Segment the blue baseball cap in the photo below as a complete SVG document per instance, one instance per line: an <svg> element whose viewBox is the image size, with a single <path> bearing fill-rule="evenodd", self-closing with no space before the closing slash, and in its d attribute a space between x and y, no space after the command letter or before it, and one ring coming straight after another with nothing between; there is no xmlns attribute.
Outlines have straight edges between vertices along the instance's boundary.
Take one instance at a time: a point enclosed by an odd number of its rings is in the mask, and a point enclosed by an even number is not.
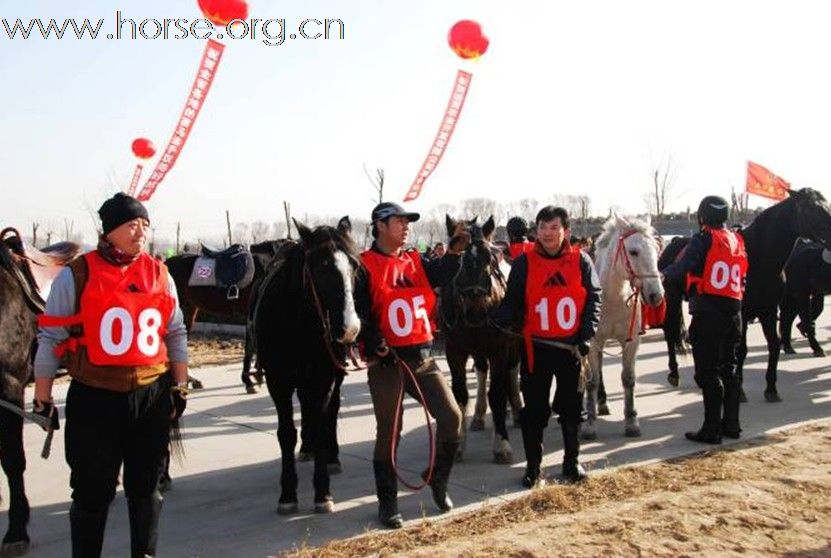
<svg viewBox="0 0 831 558"><path fill-rule="evenodd" d="M407 218L409 222L414 222L420 220L420 214L418 213L405 211L404 208L397 204L392 202L384 202L377 205L372 212L371 219L373 223L377 221L384 220L390 217L397 216L403 216Z"/></svg>

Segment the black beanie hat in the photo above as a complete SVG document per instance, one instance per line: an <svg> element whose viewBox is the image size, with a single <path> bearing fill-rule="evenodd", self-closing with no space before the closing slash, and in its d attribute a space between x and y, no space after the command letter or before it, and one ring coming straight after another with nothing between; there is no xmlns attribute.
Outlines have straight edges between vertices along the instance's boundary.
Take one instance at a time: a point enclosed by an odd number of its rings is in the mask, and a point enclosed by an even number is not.
<svg viewBox="0 0 831 558"><path fill-rule="evenodd" d="M98 211L102 223L103 233L107 234L121 225L136 218L143 218L149 222L148 212L143 204L134 198L123 193L119 192L102 204Z"/></svg>

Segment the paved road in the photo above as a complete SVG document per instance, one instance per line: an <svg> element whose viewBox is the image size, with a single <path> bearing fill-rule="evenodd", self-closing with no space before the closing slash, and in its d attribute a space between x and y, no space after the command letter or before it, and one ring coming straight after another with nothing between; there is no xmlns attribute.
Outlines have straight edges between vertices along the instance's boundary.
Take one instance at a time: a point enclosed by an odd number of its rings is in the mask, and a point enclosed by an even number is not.
<svg viewBox="0 0 831 558"><path fill-rule="evenodd" d="M174 466L175 488L166 498L160 537L160 556L187 557L264 557L301 545L317 545L331 539L355 536L375 527L376 506L371 459L375 424L363 372L352 372L344 386L340 425L341 457L346 471L332 479L337 512L324 517L312 514L311 463L299 463L301 513L288 518L276 515L279 469L275 411L266 393L246 395L238 382L238 364L196 370L207 389L192 393L186 417L186 461ZM682 385L677 390L666 385L664 343L657 332L646 335L638 361L637 404L644 436L635 440L623 437L619 358L611 358L605 368L612 415L599 422L599 441L584 445L582 460L593 469L658 460L698 451L702 448L683 439L683 431L698 428L702 417L700 396L692 380L691 358L682 361ZM765 355L760 326L752 325L746 386L750 402L742 407L742 422L746 438L830 414L831 408L831 370L828 359L811 358L805 340L795 343L800 355L785 357L780 364L780 390L784 403L766 404L762 398ZM24 433L29 464L26 478L32 513L29 531L34 543L29 555L44 558L69 556L69 471L63 459L63 436L57 434L50 461L38 457L45 433L28 423ZM524 467L520 432L514 428L511 432L515 455L513 465L493 465L490 455L490 431L469 433L467 458L454 469L450 491L460 511L522 495L519 480ZM414 401L407 401L404 438L399 461L414 475L426 461L424 419ZM125 500L119 491L111 511L104 551L105 556L126 556L130 552ZM401 494L400 509L409 521L436 516L428 491ZM554 421L546 433L545 465L558 471L562 446ZM56 399L62 407L67 385L56 386ZM829 337L830 319L820 323L820 338Z"/></svg>

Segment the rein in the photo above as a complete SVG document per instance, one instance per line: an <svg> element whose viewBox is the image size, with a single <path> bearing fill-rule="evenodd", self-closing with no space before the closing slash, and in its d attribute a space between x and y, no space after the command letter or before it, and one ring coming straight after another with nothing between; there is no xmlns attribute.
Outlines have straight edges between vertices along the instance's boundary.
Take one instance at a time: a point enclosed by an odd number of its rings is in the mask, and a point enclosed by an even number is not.
<svg viewBox="0 0 831 558"><path fill-rule="evenodd" d="M324 310L307 262L308 261L304 261L303 274L304 283L308 286L312 294L315 309L322 325L322 340L332 364L338 369L342 371L346 374L347 366L336 356L332 345L331 324L328 312L324 312Z"/></svg>
<svg viewBox="0 0 831 558"><path fill-rule="evenodd" d="M642 292L641 281L636 281L636 279L652 278L659 278L661 274L640 274L636 273L632 265L625 246L625 240L629 237L640 232L635 229L630 229L619 236L613 262L614 266L619 259L624 262L624 267L627 273L629 282L633 291L626 300L627 306L631 306L630 322L627 334L626 343L632 342L637 315L641 301L641 296Z"/></svg>

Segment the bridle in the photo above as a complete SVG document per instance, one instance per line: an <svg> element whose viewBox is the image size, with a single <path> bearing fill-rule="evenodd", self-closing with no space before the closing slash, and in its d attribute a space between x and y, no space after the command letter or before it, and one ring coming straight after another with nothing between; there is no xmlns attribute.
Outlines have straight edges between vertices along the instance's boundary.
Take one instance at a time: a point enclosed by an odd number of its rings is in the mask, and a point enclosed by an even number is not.
<svg viewBox="0 0 831 558"><path fill-rule="evenodd" d="M626 299L626 304L632 308L626 342L632 341L634 332L636 318L639 310L639 305L643 303L642 296L642 280L649 278L660 278L660 273L652 274L636 273L629 257L625 244L626 239L636 234L643 234L653 241L651 236L647 235L636 229L629 229L621 234L619 237L613 261L614 266L619 259L623 262L627 275L628 280L633 290L632 294Z"/></svg>
<svg viewBox="0 0 831 558"><path fill-rule="evenodd" d="M482 248L488 251L490 272L482 275L487 279L487 287L481 282L477 282L471 285L458 286L458 280L464 268L464 256L460 257L459 267L450 282L449 286L451 290L452 298L456 311L455 318L452 322L446 318L446 312L442 308L443 320L449 329L453 329L461 324L469 328L480 328L488 325L489 321L487 316L481 320L472 321L468 318L466 298L487 297L493 291L493 278L497 280L504 289L507 282L499 267L497 259L487 244L483 243Z"/></svg>

